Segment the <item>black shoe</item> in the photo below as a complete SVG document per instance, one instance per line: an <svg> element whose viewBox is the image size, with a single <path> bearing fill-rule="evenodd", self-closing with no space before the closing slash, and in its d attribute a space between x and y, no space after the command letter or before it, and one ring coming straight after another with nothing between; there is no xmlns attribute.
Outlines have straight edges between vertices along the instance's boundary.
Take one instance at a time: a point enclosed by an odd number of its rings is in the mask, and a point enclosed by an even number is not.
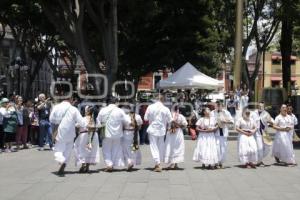
<svg viewBox="0 0 300 200"><path fill-rule="evenodd" d="M89 173L89 165L91 164L86 164L85 169L85 173Z"/></svg>
<svg viewBox="0 0 300 200"><path fill-rule="evenodd" d="M275 157L275 159L276 163L280 163L280 162L279 158Z"/></svg>
<svg viewBox="0 0 300 200"><path fill-rule="evenodd" d="M64 170L66 166L66 165L64 162L60 167L57 173L59 175L64 175Z"/></svg>
<svg viewBox="0 0 300 200"><path fill-rule="evenodd" d="M84 164L83 163L80 169L79 168L79 173L84 173L86 170L86 165Z"/></svg>

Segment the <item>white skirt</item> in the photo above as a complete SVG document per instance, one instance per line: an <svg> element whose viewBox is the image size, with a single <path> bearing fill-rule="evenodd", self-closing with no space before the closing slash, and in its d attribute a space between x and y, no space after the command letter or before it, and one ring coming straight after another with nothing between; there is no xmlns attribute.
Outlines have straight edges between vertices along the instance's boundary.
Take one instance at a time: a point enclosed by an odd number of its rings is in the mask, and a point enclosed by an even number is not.
<svg viewBox="0 0 300 200"><path fill-rule="evenodd" d="M200 162L206 165L214 165L218 163L218 155L217 146L214 133L201 133L200 131L198 138L197 145L194 151L193 160L197 162Z"/></svg>
<svg viewBox="0 0 300 200"><path fill-rule="evenodd" d="M252 136L248 136L241 134L240 135L238 141L238 153L239 161L243 164L250 163L248 162L256 163L257 161L257 146L256 141L253 135Z"/></svg>
<svg viewBox="0 0 300 200"><path fill-rule="evenodd" d="M81 133L77 138L75 141L74 148L75 155L76 159L75 163L76 167L78 165L84 164L82 163L96 164L100 162L100 152L98 134L96 133L94 134L92 142L92 148L90 149L87 148L88 140L88 133Z"/></svg>
<svg viewBox="0 0 300 200"><path fill-rule="evenodd" d="M273 143L272 156L279 158L282 162L289 163L295 163L295 157L293 147L293 142L292 144L290 133L284 132L277 132Z"/></svg>
<svg viewBox="0 0 300 200"><path fill-rule="evenodd" d="M183 129L178 128L175 133L172 133L168 132L166 136L165 145L165 153L164 162L168 164L175 163L180 163L184 162L184 154L185 150L184 137L182 130Z"/></svg>
<svg viewBox="0 0 300 200"><path fill-rule="evenodd" d="M122 147L123 151L125 165L139 165L141 164L141 160L142 158L140 149L133 151L132 148L133 140L129 139L127 139L123 137L121 140Z"/></svg>

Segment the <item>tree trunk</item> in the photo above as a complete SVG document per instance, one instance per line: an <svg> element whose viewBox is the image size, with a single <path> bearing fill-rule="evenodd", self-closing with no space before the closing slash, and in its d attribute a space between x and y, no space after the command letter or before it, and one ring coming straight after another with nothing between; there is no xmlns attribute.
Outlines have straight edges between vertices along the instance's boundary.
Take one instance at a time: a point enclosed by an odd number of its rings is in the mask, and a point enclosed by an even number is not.
<svg viewBox="0 0 300 200"><path fill-rule="evenodd" d="M117 33L118 29L117 24L117 0L100 0L96 1L87 1L87 10L90 17L93 22L96 26L100 33L102 33L102 46L104 54L104 58L106 67L106 74L108 82L108 87L107 89L108 95L112 95L112 87L111 87L116 80L116 78L118 67L118 40Z"/></svg>
<svg viewBox="0 0 300 200"><path fill-rule="evenodd" d="M108 84L108 95L112 95L112 86L115 81L116 81L116 77L118 68L118 44L117 29L118 31L117 24L117 0L112 0L112 2L109 2L105 3L109 6L105 6L102 8L107 10L103 10L103 13L108 13L108 15L103 19L104 27L106 27L103 31L103 38L102 36L104 54L106 63L107 74Z"/></svg>
<svg viewBox="0 0 300 200"><path fill-rule="evenodd" d="M283 88L285 88L287 92L287 95L290 96L291 94L291 62L292 44L293 24L292 18L289 14L289 2L287 1L282 1L283 3L283 9L282 14L283 12L282 21L282 27L281 34L280 47L282 58L282 74Z"/></svg>

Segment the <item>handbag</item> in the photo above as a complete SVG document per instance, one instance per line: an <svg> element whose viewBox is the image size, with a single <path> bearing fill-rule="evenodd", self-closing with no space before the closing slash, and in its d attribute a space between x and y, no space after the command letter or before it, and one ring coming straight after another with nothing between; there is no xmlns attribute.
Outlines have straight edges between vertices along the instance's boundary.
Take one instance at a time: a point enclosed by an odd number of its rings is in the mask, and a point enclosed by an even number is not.
<svg viewBox="0 0 300 200"><path fill-rule="evenodd" d="M110 118L110 116L114 109L112 109L109 113L106 119L105 125L100 127L100 138L101 140L105 138L106 131L106 127L108 122Z"/></svg>
<svg viewBox="0 0 300 200"><path fill-rule="evenodd" d="M264 144L269 145L267 146L272 146L273 142L273 141L270 135L267 131L263 130L262 135L263 140Z"/></svg>

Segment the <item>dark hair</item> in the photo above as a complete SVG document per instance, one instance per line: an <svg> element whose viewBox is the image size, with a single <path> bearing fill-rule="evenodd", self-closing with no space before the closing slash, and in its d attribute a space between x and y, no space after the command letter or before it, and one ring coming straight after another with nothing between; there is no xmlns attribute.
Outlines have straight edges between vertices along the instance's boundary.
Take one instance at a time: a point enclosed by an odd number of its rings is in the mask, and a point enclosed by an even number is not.
<svg viewBox="0 0 300 200"><path fill-rule="evenodd" d="M106 101L108 105L109 104L114 104L118 102L118 99L117 98L113 96L109 96Z"/></svg>

